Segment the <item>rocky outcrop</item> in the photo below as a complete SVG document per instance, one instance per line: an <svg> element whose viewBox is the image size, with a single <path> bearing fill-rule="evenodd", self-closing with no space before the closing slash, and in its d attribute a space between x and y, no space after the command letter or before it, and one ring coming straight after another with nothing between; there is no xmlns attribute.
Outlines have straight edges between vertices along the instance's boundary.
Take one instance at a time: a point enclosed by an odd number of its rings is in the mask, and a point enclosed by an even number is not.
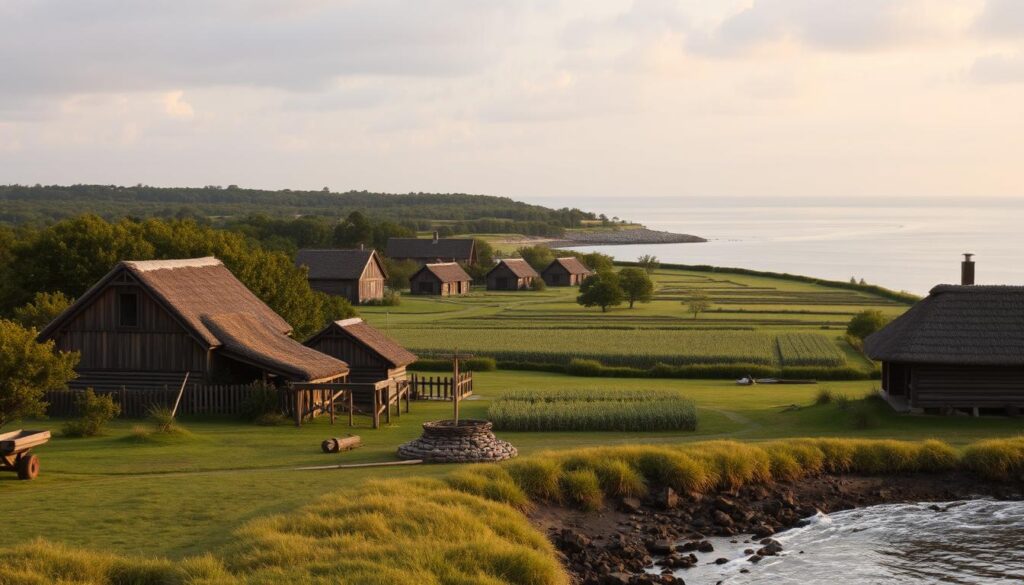
<svg viewBox="0 0 1024 585"><path fill-rule="evenodd" d="M509 459L517 455L517 449L508 442L496 438L492 430L492 423L484 420L460 420L456 426L452 420L423 422L423 433L421 437L400 446L398 450L398 456L403 459L418 459L428 462L447 463L494 462Z"/></svg>

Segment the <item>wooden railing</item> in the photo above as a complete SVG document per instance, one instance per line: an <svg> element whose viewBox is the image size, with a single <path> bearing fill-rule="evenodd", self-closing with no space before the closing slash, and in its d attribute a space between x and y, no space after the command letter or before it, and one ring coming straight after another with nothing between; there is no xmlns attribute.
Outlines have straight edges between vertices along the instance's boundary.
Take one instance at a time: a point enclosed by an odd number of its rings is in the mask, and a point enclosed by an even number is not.
<svg viewBox="0 0 1024 585"><path fill-rule="evenodd" d="M453 378L449 376L423 376L413 373L410 380L410 394L413 400L451 400L455 391L459 392L459 398L463 399L473 393L473 376L472 372L459 373L457 384L453 384Z"/></svg>
<svg viewBox="0 0 1024 585"><path fill-rule="evenodd" d="M258 386L248 385L208 385L193 384L186 385L178 410L179 415L206 414L236 415L241 413L242 406ZM172 408L178 395L179 388L167 388L162 389L146 388L122 388L114 390L96 390L97 395L112 395L121 408L121 416L132 418L145 417L151 408L156 407ZM48 403L47 412L48 416L65 417L79 415L75 399L81 394L82 390L61 390L46 393L44 399Z"/></svg>

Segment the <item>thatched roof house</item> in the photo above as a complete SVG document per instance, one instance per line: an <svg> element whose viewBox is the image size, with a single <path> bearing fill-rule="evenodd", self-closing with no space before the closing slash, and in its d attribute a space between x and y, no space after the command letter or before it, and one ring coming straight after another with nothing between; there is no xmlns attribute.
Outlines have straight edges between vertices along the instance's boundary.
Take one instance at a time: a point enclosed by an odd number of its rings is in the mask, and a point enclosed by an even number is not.
<svg viewBox="0 0 1024 585"><path fill-rule="evenodd" d="M296 256L296 266L305 266L308 270L308 280L311 288L331 295L342 296L355 304L383 298L385 280L387 276L382 260L375 250L355 249L350 250L336 249L301 249Z"/></svg>
<svg viewBox="0 0 1024 585"><path fill-rule="evenodd" d="M529 288L535 278L541 277L536 271L526 260L518 258L500 260L486 275L486 284L487 290L517 290Z"/></svg>
<svg viewBox="0 0 1024 585"><path fill-rule="evenodd" d="M397 260L411 260L421 263L439 263L458 262L468 265L476 265L477 259L475 241L471 239L439 238L435 231L432 239L409 238L389 238L386 247L386 257Z"/></svg>
<svg viewBox="0 0 1024 585"><path fill-rule="evenodd" d="M581 284L583 280L594 273L588 268L578 259L574 257L558 257L542 271L541 275L547 285L552 286L575 286Z"/></svg>
<svg viewBox="0 0 1024 585"><path fill-rule="evenodd" d="M865 352L873 359L883 362L882 386L891 403L903 410L944 409L999 409L1024 407L1024 286L939 285L933 288L928 296L888 325L865 340Z"/></svg>
<svg viewBox="0 0 1024 585"><path fill-rule="evenodd" d="M430 295L439 295L444 296L465 294L469 292L472 279L458 263L450 262L448 263L438 263L426 264L410 277L410 290L411 294Z"/></svg>
<svg viewBox="0 0 1024 585"><path fill-rule="evenodd" d="M381 380L406 378L406 367L417 360L417 356L406 349L382 332L357 317L333 322L306 341L305 345L344 361L350 366L350 380L354 382L376 382Z"/></svg>
<svg viewBox="0 0 1024 585"><path fill-rule="evenodd" d="M57 350L81 352L76 387L110 388L158 387L180 384L186 371L193 383L243 383L270 377L293 381L323 381L344 377L349 367L341 361L311 349L289 337L292 327L243 285L217 258L205 258L121 262L41 332L40 340L54 339Z"/></svg>

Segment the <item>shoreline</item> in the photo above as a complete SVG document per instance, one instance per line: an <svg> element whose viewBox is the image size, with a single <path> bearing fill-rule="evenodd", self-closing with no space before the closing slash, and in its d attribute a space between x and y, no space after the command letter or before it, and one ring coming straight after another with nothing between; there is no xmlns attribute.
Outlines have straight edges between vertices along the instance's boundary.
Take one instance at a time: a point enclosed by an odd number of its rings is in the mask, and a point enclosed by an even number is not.
<svg viewBox="0 0 1024 585"><path fill-rule="evenodd" d="M579 246L602 245L633 245L656 244L691 243L703 243L708 241L700 236L653 230L646 228L629 228L631 229L591 231L568 232L561 237L524 236L510 237L493 241L497 244L524 246L542 245L552 248L566 248Z"/></svg>
<svg viewBox="0 0 1024 585"><path fill-rule="evenodd" d="M528 514L533 525L546 534L560 552L564 566L577 585L647 585L683 583L682 578L672 576L670 571L684 570L697 564L717 561L709 537L732 537L747 546L747 570L754 572L758 561L783 551L781 545L770 537L777 533L802 525L810 516L881 504L953 501L987 496L1003 500L1024 500L1024 480L1012 483L982 480L959 472L880 475L821 475L792 482L747 486L735 491L723 490L702 495L677 494L668 488L654 490L644 498L622 498L608 502L608 508L595 512L583 512L556 506L541 506ZM646 573L656 559L665 570L662 574Z"/></svg>

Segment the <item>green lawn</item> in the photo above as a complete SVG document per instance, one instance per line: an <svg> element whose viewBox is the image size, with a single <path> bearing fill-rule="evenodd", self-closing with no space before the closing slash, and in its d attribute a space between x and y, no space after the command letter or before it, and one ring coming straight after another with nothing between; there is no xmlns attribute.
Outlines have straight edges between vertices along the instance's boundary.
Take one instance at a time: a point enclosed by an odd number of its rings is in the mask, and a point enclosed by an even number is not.
<svg viewBox="0 0 1024 585"><path fill-rule="evenodd" d="M370 478L440 475L454 468L444 465L297 472L296 466L393 460L397 445L418 435L420 422L449 416L450 403L413 403L413 411L377 432L369 429L366 419L356 421L366 446L342 455L324 455L318 450L321 439L350 431L343 423L331 427L325 418L298 429L290 426L260 427L223 419L185 420L192 437L143 442L132 437L132 421L117 421L106 436L87 439L56 438L39 450L44 473L34 482L17 481L13 473L0 474L0 548L36 537L116 552L177 557L223 548L231 539L233 530L253 517L294 509L324 493L344 491ZM844 382L807 386L737 386L727 381L587 378L542 373L501 371L476 374L476 396L462 404L465 417L484 417L490 400L511 389L658 389L675 391L696 401L699 420L696 432L611 433L605 432L501 433L525 454L543 450L626 443L670 443L717 438L752 440L792 436L847 436L942 439L958 445L980 438L1024 433L1024 421L998 418L903 417L892 414L882 405L869 405L875 427L859 430L854 427L852 411L839 409L836 405L812 406L816 394L822 386L857 399L872 388L872 382ZM26 427L59 429L59 421L30 422Z"/></svg>

